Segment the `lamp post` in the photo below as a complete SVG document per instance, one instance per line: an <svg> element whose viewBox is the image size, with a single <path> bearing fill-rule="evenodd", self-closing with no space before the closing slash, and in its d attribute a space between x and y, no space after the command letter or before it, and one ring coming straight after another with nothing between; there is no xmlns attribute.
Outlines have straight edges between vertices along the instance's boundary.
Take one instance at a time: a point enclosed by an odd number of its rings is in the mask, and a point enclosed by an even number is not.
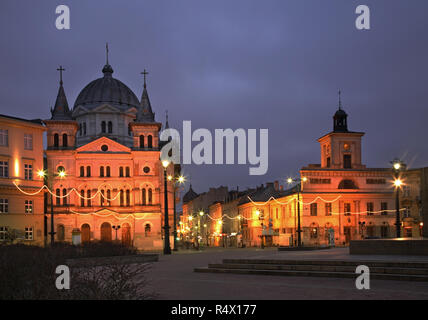
<svg viewBox="0 0 428 320"><path fill-rule="evenodd" d="M298 178L292 179L294 178L288 178L287 181L290 184L294 182L298 182L297 199L297 225L297 231L296 229L297 235L297 243L298 247L302 246L301 238L301 234L302 230L301 231L300 206L300 193L302 189L302 183L307 181L307 177L300 177L302 178Z"/></svg>
<svg viewBox="0 0 428 320"><path fill-rule="evenodd" d="M118 230L121 228L120 225L115 225L117 226L112 226L112 227L115 231L115 239L117 242L118 238Z"/></svg>
<svg viewBox="0 0 428 320"><path fill-rule="evenodd" d="M401 179L400 178L400 171L405 170L406 166L402 161L396 158L391 162L393 166L395 181L394 179L394 184L396 191L396 222L395 221L396 229L396 237L399 238L401 237L401 230L400 213L399 192L401 187L403 183Z"/></svg>
<svg viewBox="0 0 428 320"><path fill-rule="evenodd" d="M184 183L185 179L183 176L174 177L170 175L168 177L168 181L172 181L173 191L174 200L173 221L173 234L174 238L173 247L173 251L178 251L177 246L177 226L176 207L176 195L177 183L181 184Z"/></svg>
<svg viewBox="0 0 428 320"><path fill-rule="evenodd" d="M171 254L170 240L169 235L169 228L170 230L169 223L168 210L167 181L167 168L169 165L169 161L165 160L162 161L162 165L164 168L164 211L165 209L164 218L164 248L163 252L166 256L166 254Z"/></svg>
<svg viewBox="0 0 428 320"><path fill-rule="evenodd" d="M202 210L199 211L198 225L197 240L197 245L199 250L199 239L200 233L202 236L201 223L201 219L204 215L204 211Z"/></svg>

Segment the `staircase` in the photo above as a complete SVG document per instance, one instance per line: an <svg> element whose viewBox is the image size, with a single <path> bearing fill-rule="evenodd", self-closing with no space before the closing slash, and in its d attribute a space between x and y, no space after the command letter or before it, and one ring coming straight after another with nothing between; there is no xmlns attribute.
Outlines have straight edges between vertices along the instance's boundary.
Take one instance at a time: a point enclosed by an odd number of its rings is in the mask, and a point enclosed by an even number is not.
<svg viewBox="0 0 428 320"><path fill-rule="evenodd" d="M223 273L236 274L259 275L292 276L317 277L346 278L355 278L359 275L355 273L357 265L367 265L370 269L370 279L409 281L428 281L428 262L396 262L374 261L358 261L318 260L276 260L254 259L224 259L222 264L209 264L207 268L195 268L193 272L206 273Z"/></svg>

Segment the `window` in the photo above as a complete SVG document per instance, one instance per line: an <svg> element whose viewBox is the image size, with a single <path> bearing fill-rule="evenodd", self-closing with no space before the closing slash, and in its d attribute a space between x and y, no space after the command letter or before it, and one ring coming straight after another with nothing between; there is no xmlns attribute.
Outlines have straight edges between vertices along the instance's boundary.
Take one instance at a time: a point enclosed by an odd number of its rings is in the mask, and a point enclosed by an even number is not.
<svg viewBox="0 0 428 320"><path fill-rule="evenodd" d="M104 201L105 191L103 190L101 190L100 197L100 205L102 206L104 205Z"/></svg>
<svg viewBox="0 0 428 320"><path fill-rule="evenodd" d="M59 206L60 206L60 189L56 189L56 198L55 196L56 201L56 205Z"/></svg>
<svg viewBox="0 0 428 320"><path fill-rule="evenodd" d="M374 213L374 206L373 202L367 202L367 214L368 216L372 216Z"/></svg>
<svg viewBox="0 0 428 320"><path fill-rule="evenodd" d="M132 130L130 124L128 124L128 135L131 136L132 134Z"/></svg>
<svg viewBox="0 0 428 320"><path fill-rule="evenodd" d="M148 148L152 148L153 146L153 139L152 135L149 135L148 138Z"/></svg>
<svg viewBox="0 0 428 320"><path fill-rule="evenodd" d="M65 187L62 191L63 195L63 205L66 206L67 204L67 196L66 198L67 193L67 189Z"/></svg>
<svg viewBox="0 0 428 320"><path fill-rule="evenodd" d="M106 133L106 123L107 122L103 121L101 123L101 131L102 133Z"/></svg>
<svg viewBox="0 0 428 320"><path fill-rule="evenodd" d="M106 177L110 177L111 176L110 171L110 166L107 166L106 169Z"/></svg>
<svg viewBox="0 0 428 320"><path fill-rule="evenodd" d="M80 123L79 126L79 135L82 136L82 123Z"/></svg>
<svg viewBox="0 0 428 320"><path fill-rule="evenodd" d="M8 213L8 199L0 199L0 213Z"/></svg>
<svg viewBox="0 0 428 320"><path fill-rule="evenodd" d="M81 204L80 202L81 207L84 207L85 205L85 198L84 200L85 195L85 191L83 190L82 189L80 195Z"/></svg>
<svg viewBox="0 0 428 320"><path fill-rule="evenodd" d="M124 191L122 190L120 190L120 206L124 206Z"/></svg>
<svg viewBox="0 0 428 320"><path fill-rule="evenodd" d="M80 177L84 177L84 166L80 166Z"/></svg>
<svg viewBox="0 0 428 320"><path fill-rule="evenodd" d="M358 189L358 188L354 181L349 179L343 179L339 184L338 189Z"/></svg>
<svg viewBox="0 0 428 320"><path fill-rule="evenodd" d="M108 206L111 206L111 199L110 201L111 197L111 191L109 190L107 190L107 202Z"/></svg>
<svg viewBox="0 0 428 320"><path fill-rule="evenodd" d="M25 240L33 240L33 228L31 227L25 227Z"/></svg>
<svg viewBox="0 0 428 320"><path fill-rule="evenodd" d="M109 121L108 124L108 133L112 133L113 131L113 125L111 121Z"/></svg>
<svg viewBox="0 0 428 320"><path fill-rule="evenodd" d="M88 166L86 168L86 175L87 177L91 177L91 168L92 167Z"/></svg>
<svg viewBox="0 0 428 320"><path fill-rule="evenodd" d="M92 201L91 196L91 190L87 190L87 199L88 197L87 202L87 206L90 207L91 207L92 204L91 199Z"/></svg>
<svg viewBox="0 0 428 320"><path fill-rule="evenodd" d="M33 166L30 164L25 164L24 167L24 176L25 180L33 180Z"/></svg>
<svg viewBox="0 0 428 320"><path fill-rule="evenodd" d="M344 215L346 216L350 216L351 214L351 204L349 203L345 203L344 206Z"/></svg>
<svg viewBox="0 0 428 320"><path fill-rule="evenodd" d="M130 167L126 167L126 177L130 177Z"/></svg>
<svg viewBox="0 0 428 320"><path fill-rule="evenodd" d="M325 203L325 215L327 216L331 216L332 214L332 203Z"/></svg>
<svg viewBox="0 0 428 320"><path fill-rule="evenodd" d="M59 147L59 136L56 132L54 135L54 147L57 148Z"/></svg>
<svg viewBox="0 0 428 320"><path fill-rule="evenodd" d="M8 228L3 226L1 227L0 225L0 241L4 241L8 239Z"/></svg>
<svg viewBox="0 0 428 320"><path fill-rule="evenodd" d="M144 187L142 190L142 205L146 205L146 190Z"/></svg>
<svg viewBox="0 0 428 320"><path fill-rule="evenodd" d="M310 204L310 212L311 216L317 216L317 203L314 203Z"/></svg>
<svg viewBox="0 0 428 320"><path fill-rule="evenodd" d="M0 146L8 146L8 130L4 129L0 129Z"/></svg>
<svg viewBox="0 0 428 320"><path fill-rule="evenodd" d="M8 161L0 161L0 177L4 177L5 178L9 177L9 165Z"/></svg>
<svg viewBox="0 0 428 320"><path fill-rule="evenodd" d="M383 215L387 215L388 214L387 209L388 211L388 203L386 202L381 202L381 212L382 210L381 214Z"/></svg>
<svg viewBox="0 0 428 320"><path fill-rule="evenodd" d="M140 148L144 148L144 135L140 135L139 140Z"/></svg>
<svg viewBox="0 0 428 320"><path fill-rule="evenodd" d="M31 134L24 134L24 149L27 150L33 150L33 135Z"/></svg>
<svg viewBox="0 0 428 320"><path fill-rule="evenodd" d="M63 136L63 147L68 147L68 137L66 133L64 133Z"/></svg>
<svg viewBox="0 0 428 320"><path fill-rule="evenodd" d="M29 214L33 213L33 201L31 200L25 200L25 213Z"/></svg>
<svg viewBox="0 0 428 320"><path fill-rule="evenodd" d="M65 239L65 229L64 225L60 224L58 225L57 226L57 240L60 241L64 241Z"/></svg>
<svg viewBox="0 0 428 320"><path fill-rule="evenodd" d="M147 166L146 165L143 169L143 172L147 174L150 172L150 168Z"/></svg>
<svg viewBox="0 0 428 320"><path fill-rule="evenodd" d="M309 180L311 184L331 184L331 179L326 179L314 178L310 178Z"/></svg>
<svg viewBox="0 0 428 320"><path fill-rule="evenodd" d="M328 169L331 165L331 158L329 157L327 157L326 165Z"/></svg>
<svg viewBox="0 0 428 320"><path fill-rule="evenodd" d="M130 190L126 190L126 206L130 206Z"/></svg>
<svg viewBox="0 0 428 320"><path fill-rule="evenodd" d="M351 155L344 155L343 158L343 166L345 169L349 169L352 168L352 160Z"/></svg>
<svg viewBox="0 0 428 320"><path fill-rule="evenodd" d="M150 187L148 190L148 204L150 204L151 206L152 202L152 190Z"/></svg>
<svg viewBox="0 0 428 320"><path fill-rule="evenodd" d="M86 123L87 122L83 123L83 135L86 135Z"/></svg>
<svg viewBox="0 0 428 320"><path fill-rule="evenodd" d="M102 166L100 166L100 177L104 177L104 167Z"/></svg>
<svg viewBox="0 0 428 320"><path fill-rule="evenodd" d="M123 177L124 176L124 172L123 167L120 167L119 170L119 177Z"/></svg>

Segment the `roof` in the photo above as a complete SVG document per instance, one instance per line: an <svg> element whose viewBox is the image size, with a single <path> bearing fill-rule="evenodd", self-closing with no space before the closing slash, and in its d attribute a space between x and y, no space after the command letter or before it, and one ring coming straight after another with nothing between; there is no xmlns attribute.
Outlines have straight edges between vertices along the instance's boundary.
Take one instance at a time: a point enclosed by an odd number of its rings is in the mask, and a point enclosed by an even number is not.
<svg viewBox="0 0 428 320"><path fill-rule="evenodd" d="M22 121L27 122L31 124L39 125L44 126L43 120L39 119L34 119L28 120L30 119L25 119L17 117L10 116L8 115L0 114L0 117L9 118L7 119Z"/></svg>
<svg viewBox="0 0 428 320"><path fill-rule="evenodd" d="M69 108L62 81L61 80L56 101L53 110L51 108L51 120L72 120L72 117L71 112Z"/></svg>
<svg viewBox="0 0 428 320"><path fill-rule="evenodd" d="M198 194L192 189L192 185L191 184L188 191L183 197L183 203L185 203L189 202L198 197Z"/></svg>
<svg viewBox="0 0 428 320"><path fill-rule="evenodd" d="M265 188L264 186L260 187L256 189L256 191L249 193L247 197L244 197L240 200L239 205L244 204L250 202L249 197L252 201L257 202L264 202L268 201L271 197L278 198L286 196L297 192L298 185L297 185L292 188L285 190L276 190L273 183L268 183Z"/></svg>

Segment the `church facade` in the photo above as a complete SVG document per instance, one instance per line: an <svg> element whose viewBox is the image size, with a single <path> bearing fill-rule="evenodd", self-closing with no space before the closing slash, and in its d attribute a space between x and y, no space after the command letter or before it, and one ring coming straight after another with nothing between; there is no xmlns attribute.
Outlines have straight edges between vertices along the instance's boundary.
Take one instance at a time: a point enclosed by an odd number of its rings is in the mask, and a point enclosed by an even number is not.
<svg viewBox="0 0 428 320"><path fill-rule="evenodd" d="M51 112L52 118L44 121L47 129L47 148L45 152L47 162L46 183L53 192L52 206L48 205L48 214L52 209L54 213L54 227L56 241L72 242L73 235L80 234L82 243L96 240L108 241L117 240L126 245L132 245L143 250L161 249L163 245L164 187L164 169L161 164L159 133L163 124L156 122L148 94L144 71L144 85L140 101L136 96L125 84L113 77L113 69L108 61L102 70L103 76L89 83L79 94L72 109L69 108L63 85L62 76L55 105ZM173 189L170 185L167 190L169 202L168 206L169 222L173 222ZM174 166L170 165L165 172L169 175L174 175ZM47 229L51 230L49 219Z"/></svg>

